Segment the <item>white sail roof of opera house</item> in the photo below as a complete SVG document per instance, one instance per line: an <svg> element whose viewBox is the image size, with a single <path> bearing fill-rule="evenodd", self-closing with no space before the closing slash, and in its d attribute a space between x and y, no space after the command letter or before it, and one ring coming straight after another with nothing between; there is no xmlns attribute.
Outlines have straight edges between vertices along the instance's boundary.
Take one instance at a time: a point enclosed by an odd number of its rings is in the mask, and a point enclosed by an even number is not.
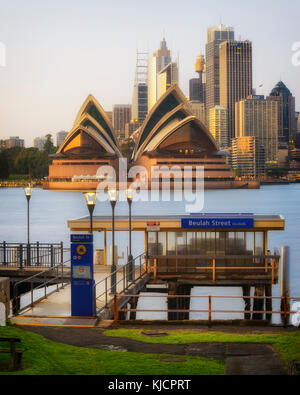
<svg viewBox="0 0 300 395"><path fill-rule="evenodd" d="M142 155L148 152L153 152L160 148L163 150L180 143L185 144L188 140L193 142L197 147L197 152L203 152L209 154L217 154L219 149L215 140L207 128L198 118L193 115L190 105L184 95L175 83L166 91L151 109L139 131L139 137L132 158L135 162Z"/></svg>
<svg viewBox="0 0 300 395"><path fill-rule="evenodd" d="M108 155L120 157L122 156L117 138L112 125L107 115L102 107L94 97L93 95L89 95L84 102L79 111L71 130L57 152L57 155L71 155L72 153L76 156L86 150L87 155L97 154L102 155Z"/></svg>

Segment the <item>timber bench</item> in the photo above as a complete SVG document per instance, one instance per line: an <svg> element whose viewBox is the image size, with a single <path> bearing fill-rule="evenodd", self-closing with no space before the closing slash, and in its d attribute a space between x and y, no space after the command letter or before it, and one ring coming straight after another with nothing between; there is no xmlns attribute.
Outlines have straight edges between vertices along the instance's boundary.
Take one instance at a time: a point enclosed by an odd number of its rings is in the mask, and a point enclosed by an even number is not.
<svg viewBox="0 0 300 395"><path fill-rule="evenodd" d="M20 368L21 368L22 356L22 355L25 350L23 349L16 348L16 343L20 343L21 339L20 338L8 337L0 337L0 343L8 343L11 345L7 348L8 347L0 347L0 353L10 353L10 360L9 369L12 370L16 370Z"/></svg>

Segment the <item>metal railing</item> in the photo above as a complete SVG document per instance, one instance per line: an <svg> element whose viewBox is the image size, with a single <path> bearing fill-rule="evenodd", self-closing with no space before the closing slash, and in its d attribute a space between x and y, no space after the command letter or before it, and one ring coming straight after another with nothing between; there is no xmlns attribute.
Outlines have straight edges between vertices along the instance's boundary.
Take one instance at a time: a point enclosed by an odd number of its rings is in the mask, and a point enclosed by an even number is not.
<svg viewBox="0 0 300 395"><path fill-rule="evenodd" d="M251 255L227 255L222 256L214 255L209 256L205 255L152 255L148 257L149 263L153 269L154 275L174 273L183 274L207 273L211 275L213 285L216 281L218 272L224 274L232 273L244 275L246 271L249 274L263 274L271 277L273 284L277 283L278 279L280 255L261 255L257 256Z"/></svg>
<svg viewBox="0 0 300 395"><path fill-rule="evenodd" d="M119 301L124 295L118 293L114 295L113 303L111 309L114 313L114 321L116 324L119 320L119 313L121 312L125 313L129 312L155 313L207 313L207 320L209 325L213 322L212 313L255 315L265 315L277 314L281 315L285 325L285 327L288 323L290 315L296 314L300 315L300 311L290 311L290 301L300 301L300 297L283 297L261 296L219 296L181 295L169 295L163 293L159 295L148 294L143 294L142 298L167 298L167 300L174 298L189 299L199 299L206 300L208 305L207 309L154 309L121 308L119 306ZM249 300L259 300L263 302L276 300L281 302L280 310L256 310L255 307L243 310L213 309L213 301L216 299L240 299L244 301ZM131 298L139 298L140 294L126 294L126 297Z"/></svg>
<svg viewBox="0 0 300 395"><path fill-rule="evenodd" d="M134 284L139 280L147 273L146 258L147 253L143 253L136 257L125 265L119 268L109 275L95 284L94 287L94 295L95 315L98 315L104 310L113 302L114 296L112 293L113 284L112 283L112 278L116 277L116 284L115 284L117 291L119 287L119 293L124 293ZM97 308L97 302L103 305L99 308ZM130 280L130 270L132 267L132 276Z"/></svg>
<svg viewBox="0 0 300 395"><path fill-rule="evenodd" d="M71 261L69 260L62 263L31 276L15 283L13 289L13 298L12 302L13 314L17 315L23 310L29 307L33 307L42 300L47 298L49 295L62 289L70 282L70 279L66 279L66 274L64 270L66 268L66 264ZM30 301L28 304L21 307L21 297L30 292ZM19 291L21 285L26 283L26 284L30 283L30 290L26 292L21 294ZM36 292L42 289L44 294L40 296ZM55 286L55 288L50 289L49 286Z"/></svg>
<svg viewBox="0 0 300 395"><path fill-rule="evenodd" d="M4 242L0 244L0 268L17 268L22 269L31 267L42 268L54 267L58 264L61 264L64 260L64 253L70 250L64 247L62 243L32 243L28 244L24 243L8 243Z"/></svg>

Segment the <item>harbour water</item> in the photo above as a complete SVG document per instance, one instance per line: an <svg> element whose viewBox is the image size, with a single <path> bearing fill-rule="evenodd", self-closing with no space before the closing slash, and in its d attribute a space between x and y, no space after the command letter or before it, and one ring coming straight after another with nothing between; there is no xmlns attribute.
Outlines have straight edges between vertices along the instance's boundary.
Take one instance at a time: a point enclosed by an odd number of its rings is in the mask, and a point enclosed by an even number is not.
<svg viewBox="0 0 300 395"><path fill-rule="evenodd" d="M204 205L203 212L212 213L244 213L267 214L282 214L287 222L285 231L269 233L269 249L273 252L275 247L279 249L286 244L291 250L291 266L290 270L291 276L291 296L300 296L300 184L292 184L290 185L282 185L264 186L258 190L214 190L206 191L204 195ZM63 241L67 248L69 244L70 234L67 224L67 220L89 215L82 192L58 191L50 191L39 189L34 189L30 203L30 241L57 242ZM27 203L22 188L0 188L0 240L8 242L27 242ZM151 214L186 214L186 201L174 201L147 202L139 201L133 203L133 215L146 214L151 218ZM118 232L115 237L119 255L124 252L125 258L118 263L124 263L127 255L128 236L127 232ZM133 237L133 255L136 256L144 251L144 235L135 231ZM97 203L94 215L111 215L110 203L106 201ZM116 215L121 214L126 215L128 211L127 201L120 201L116 207ZM103 236L100 232L95 237L95 248L103 248ZM274 295L280 295L279 285L272 290ZM110 243L110 235L108 235L108 243Z"/></svg>

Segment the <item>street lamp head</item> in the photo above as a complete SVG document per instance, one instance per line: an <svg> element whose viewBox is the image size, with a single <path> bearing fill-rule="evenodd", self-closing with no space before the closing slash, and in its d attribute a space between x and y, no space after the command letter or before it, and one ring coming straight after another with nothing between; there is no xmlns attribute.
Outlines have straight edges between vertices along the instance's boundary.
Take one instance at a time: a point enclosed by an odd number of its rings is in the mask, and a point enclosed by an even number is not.
<svg viewBox="0 0 300 395"><path fill-rule="evenodd" d="M32 192L33 188L29 186L25 188L24 187L24 192L27 199L29 200L32 194Z"/></svg>
<svg viewBox="0 0 300 395"><path fill-rule="evenodd" d="M97 205L96 204L97 196L96 192L86 192L88 193L84 193L85 199L86 199L86 203L88 207L93 206Z"/></svg>
<svg viewBox="0 0 300 395"><path fill-rule="evenodd" d="M108 193L109 199L111 203L116 202L117 202L118 196L118 190L114 189L109 189L107 193Z"/></svg>
<svg viewBox="0 0 300 395"><path fill-rule="evenodd" d="M127 200L128 200L132 201L134 197L134 189L127 189L126 192Z"/></svg>

